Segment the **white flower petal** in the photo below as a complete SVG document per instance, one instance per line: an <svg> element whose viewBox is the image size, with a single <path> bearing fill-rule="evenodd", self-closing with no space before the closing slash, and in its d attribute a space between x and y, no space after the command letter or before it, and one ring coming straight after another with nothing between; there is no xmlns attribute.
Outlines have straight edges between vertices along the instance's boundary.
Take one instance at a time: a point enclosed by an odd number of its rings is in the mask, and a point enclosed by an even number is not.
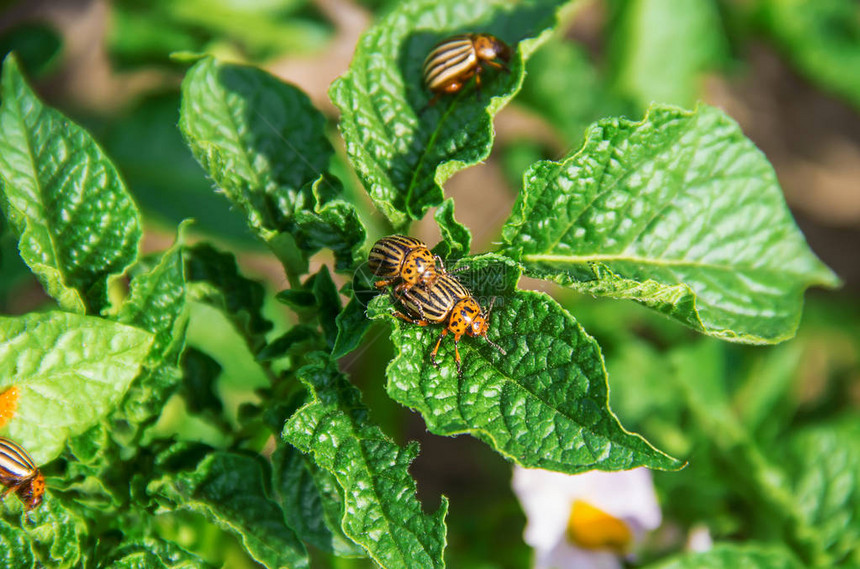
<svg viewBox="0 0 860 569"><path fill-rule="evenodd" d="M527 523L524 534L525 543L540 551L548 551L563 539L572 503L558 493L557 486L560 481L557 476L565 477L566 475L543 470L515 467L512 486L519 499L527 518Z"/></svg>
<svg viewBox="0 0 860 569"><path fill-rule="evenodd" d="M691 528L687 539L686 548L688 551L701 552L709 551L713 546L713 540L708 527L704 525L699 525Z"/></svg>
<svg viewBox="0 0 860 569"><path fill-rule="evenodd" d="M599 552L582 550L563 540L551 550L537 555L535 561L535 569L621 569L622 565L618 556L609 552Z"/></svg>

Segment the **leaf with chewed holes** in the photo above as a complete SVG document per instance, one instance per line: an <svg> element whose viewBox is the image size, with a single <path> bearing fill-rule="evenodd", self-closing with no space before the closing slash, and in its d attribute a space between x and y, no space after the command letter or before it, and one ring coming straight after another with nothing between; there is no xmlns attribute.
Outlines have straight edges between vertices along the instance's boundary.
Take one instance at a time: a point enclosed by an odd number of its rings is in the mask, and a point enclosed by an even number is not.
<svg viewBox="0 0 860 569"><path fill-rule="evenodd" d="M362 546L375 561L386 569L444 568L446 498L435 513L426 515L416 495L416 486L407 469L417 454L417 443L411 443L404 450L387 438L377 426L369 421L368 412L361 402L359 393L338 370L334 361L321 353L317 361L299 370L299 377L311 391L312 401L299 409L287 422L283 435L285 440L311 456L316 464L333 475L343 490L344 511L341 523L346 536Z"/></svg>

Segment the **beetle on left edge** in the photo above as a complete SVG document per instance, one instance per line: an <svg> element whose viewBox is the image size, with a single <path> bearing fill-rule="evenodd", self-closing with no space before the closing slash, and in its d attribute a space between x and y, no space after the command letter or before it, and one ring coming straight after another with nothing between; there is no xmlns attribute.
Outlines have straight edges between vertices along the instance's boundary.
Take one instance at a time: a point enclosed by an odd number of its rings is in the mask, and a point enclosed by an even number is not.
<svg viewBox="0 0 860 569"><path fill-rule="evenodd" d="M7 488L0 499L5 498L10 492L15 492L28 511L38 507L42 502L46 487L44 477L27 452L19 445L8 438L0 437L0 483Z"/></svg>

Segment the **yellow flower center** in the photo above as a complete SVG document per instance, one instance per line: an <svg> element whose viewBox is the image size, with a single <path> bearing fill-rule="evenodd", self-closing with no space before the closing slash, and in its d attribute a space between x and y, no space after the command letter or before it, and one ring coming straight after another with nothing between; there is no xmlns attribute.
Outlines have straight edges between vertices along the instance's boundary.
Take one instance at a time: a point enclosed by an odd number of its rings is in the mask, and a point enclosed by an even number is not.
<svg viewBox="0 0 860 569"><path fill-rule="evenodd" d="M574 500L567 526L567 536L572 543L584 549L597 550L609 550L615 553L622 554L626 553L633 540L632 532L625 522L582 500Z"/></svg>

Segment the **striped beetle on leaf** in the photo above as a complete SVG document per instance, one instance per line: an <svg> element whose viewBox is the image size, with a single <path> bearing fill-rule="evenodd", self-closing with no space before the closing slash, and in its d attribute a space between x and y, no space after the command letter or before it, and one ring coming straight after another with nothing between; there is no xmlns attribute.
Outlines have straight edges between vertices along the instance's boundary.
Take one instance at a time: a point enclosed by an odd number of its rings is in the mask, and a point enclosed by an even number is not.
<svg viewBox="0 0 860 569"><path fill-rule="evenodd" d="M474 76L478 93L480 89L480 74L486 64L509 72L507 65L512 55L512 50L506 43L492 35L483 33L470 33L452 36L442 41L435 46L425 60L423 67L423 76L426 87L435 94L427 106L432 106L441 95L459 92L468 80Z"/></svg>
<svg viewBox="0 0 860 569"><path fill-rule="evenodd" d="M20 445L5 437L0 437L0 483L7 488L0 499L5 498L10 492L15 492L28 511L37 507L41 504L46 487L44 477L29 455Z"/></svg>
<svg viewBox="0 0 860 569"><path fill-rule="evenodd" d="M425 289L415 289L410 296L403 295L396 298L410 315L395 311L394 315L402 320L421 326L441 323L444 327L430 355L431 361L436 366L436 355L443 338L450 332L454 337L455 359L458 375L461 375L461 360L458 348L459 341L464 334L475 337L482 337L502 354L506 355L505 350L490 340L487 336L490 315L494 301L485 313L475 298L457 279L447 273L441 273L431 286Z"/></svg>
<svg viewBox="0 0 860 569"><path fill-rule="evenodd" d="M433 255L423 242L417 239L402 235L392 235L380 239L373 246L368 257L368 266L372 273L381 280L375 281L375 287L382 289L400 280L395 287L395 294L400 295L407 294L413 287L420 285L425 288L431 286L440 272L436 267L437 260L443 272L440 259Z"/></svg>

